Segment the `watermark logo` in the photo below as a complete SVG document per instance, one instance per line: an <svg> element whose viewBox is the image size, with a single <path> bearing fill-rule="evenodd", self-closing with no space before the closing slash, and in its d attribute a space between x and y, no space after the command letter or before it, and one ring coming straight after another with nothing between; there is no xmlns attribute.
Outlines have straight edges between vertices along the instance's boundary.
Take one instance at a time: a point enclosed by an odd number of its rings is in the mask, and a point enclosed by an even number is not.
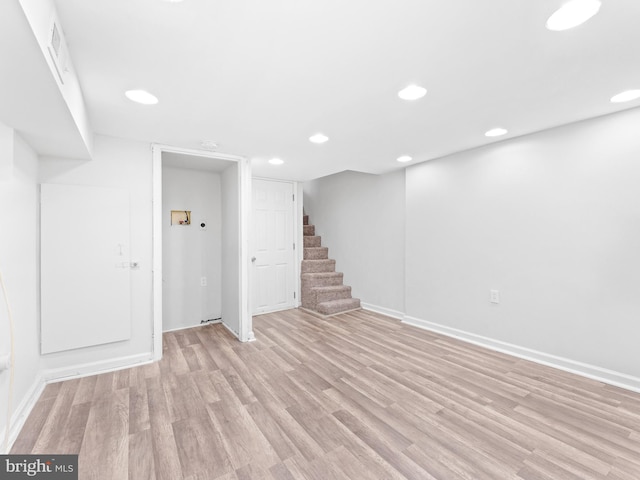
<svg viewBox="0 0 640 480"><path fill-rule="evenodd" d="M50 480L78 480L78 455L0 455L0 480L36 479L37 480L43 479Z"/></svg>

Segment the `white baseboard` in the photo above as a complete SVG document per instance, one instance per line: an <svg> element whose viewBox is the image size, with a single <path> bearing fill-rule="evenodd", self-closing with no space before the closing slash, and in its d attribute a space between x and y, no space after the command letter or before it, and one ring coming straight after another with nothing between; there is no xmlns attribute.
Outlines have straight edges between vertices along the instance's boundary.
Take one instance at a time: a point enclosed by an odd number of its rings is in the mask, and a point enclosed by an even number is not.
<svg viewBox="0 0 640 480"><path fill-rule="evenodd" d="M233 331L226 323L222 322L222 324L233 336L239 340L240 340L239 334Z"/></svg>
<svg viewBox="0 0 640 480"><path fill-rule="evenodd" d="M68 367L46 370L39 375L23 398L13 415L9 435L9 451L17 438L27 418L40 396L46 384L104 373L143 365L154 361L150 352L126 357L122 357ZM0 442L0 453L4 454L9 452L1 452L4 448L4 430Z"/></svg>
<svg viewBox="0 0 640 480"><path fill-rule="evenodd" d="M252 312L252 316L257 316L269 314L284 311L293 309L298 308L295 303L289 305L281 306L271 309L259 312L253 313Z"/></svg>
<svg viewBox="0 0 640 480"><path fill-rule="evenodd" d="M140 366L155 361L152 356L151 352L146 353L94 362L68 367L44 370L43 377L46 383L52 383L99 374Z"/></svg>
<svg viewBox="0 0 640 480"><path fill-rule="evenodd" d="M471 333L409 316L404 316L403 322L414 326L493 350L578 375L628 390L640 393L640 378L592 365L534 350Z"/></svg>
<svg viewBox="0 0 640 480"><path fill-rule="evenodd" d="M4 442L6 429L2 431L0 438L0 454L8 454L16 440L23 426L45 387L45 383L42 376L38 376L22 399L12 416L9 434L8 451L4 452ZM18 452L21 453L30 453L28 452Z"/></svg>
<svg viewBox="0 0 640 480"><path fill-rule="evenodd" d="M217 320L212 320L205 323L198 324L194 325L175 328L173 329L163 330L163 333L173 332L187 329L203 327L209 325L222 323L222 322L221 318Z"/></svg>
<svg viewBox="0 0 640 480"><path fill-rule="evenodd" d="M361 305L363 309L384 315L393 318L400 320L404 320L404 313L391 309L374 305L367 303L362 302Z"/></svg>

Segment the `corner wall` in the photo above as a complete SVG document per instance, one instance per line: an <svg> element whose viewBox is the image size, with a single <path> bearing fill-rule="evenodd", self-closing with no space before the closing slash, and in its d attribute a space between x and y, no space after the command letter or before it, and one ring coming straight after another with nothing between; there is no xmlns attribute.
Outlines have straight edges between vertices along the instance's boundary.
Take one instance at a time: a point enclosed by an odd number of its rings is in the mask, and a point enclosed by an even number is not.
<svg viewBox="0 0 640 480"><path fill-rule="evenodd" d="M344 273L344 283L351 286L353 296L360 299L364 306L395 317L401 317L404 311L404 279L405 257L404 232L405 225L404 170L382 175L376 175L347 171L304 183L304 210L310 217L310 222L316 226L316 235L322 236L322 245L329 248L329 257L336 260L336 270Z"/></svg>
<svg viewBox="0 0 640 480"><path fill-rule="evenodd" d="M163 201L163 331L198 326L202 320L221 318L221 262L222 258L221 243L221 180L219 174L207 171L167 167L163 167L162 181ZM171 226L170 210L191 209L191 226ZM207 286L201 286L200 282L201 277L207 277ZM201 221L206 221L206 231L200 228Z"/></svg>
<svg viewBox="0 0 640 480"><path fill-rule="evenodd" d="M405 322L640 392L640 366L637 343L640 329L640 107L626 111L512 139L406 168L406 185L400 185L394 174L376 176L346 172L304 183L305 209L346 279L367 308L403 318ZM375 251L384 250L392 270L373 268ZM500 304L490 304L490 290L499 290Z"/></svg>
<svg viewBox="0 0 640 480"><path fill-rule="evenodd" d="M416 323L460 333L481 342L504 342L503 348L619 382L640 382L640 366L637 343L640 333L640 160L640 108L529 135L410 167L406 179L406 315ZM500 290L500 304L489 303L489 290Z"/></svg>
<svg viewBox="0 0 640 480"><path fill-rule="evenodd" d="M239 259L240 255L240 214L239 191L239 167L238 163L233 163L222 172L221 179L222 203L222 250L225 254L222 258L222 323L237 336L240 337L240 323L241 307L239 299L240 295Z"/></svg>
<svg viewBox="0 0 640 480"><path fill-rule="evenodd" d="M43 385L40 376L39 331L39 309L38 240L39 236L38 197L38 158L29 145L10 128L0 124L0 153L2 165L0 172L0 256L0 266L7 291L7 300L0 291L0 355L8 355L10 351L10 331L5 299L10 302L14 320L15 334L15 374L11 408L12 422L10 430L12 438L30 409L30 402L35 401ZM0 452L3 452L6 424L10 375L8 370L0 373Z"/></svg>

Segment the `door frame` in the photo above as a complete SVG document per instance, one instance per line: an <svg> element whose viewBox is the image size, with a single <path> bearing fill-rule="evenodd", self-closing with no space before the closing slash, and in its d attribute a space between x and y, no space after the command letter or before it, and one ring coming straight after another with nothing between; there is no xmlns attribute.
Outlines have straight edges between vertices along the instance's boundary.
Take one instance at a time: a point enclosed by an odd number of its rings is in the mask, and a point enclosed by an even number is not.
<svg viewBox="0 0 640 480"><path fill-rule="evenodd" d="M304 251L302 226L303 204L303 196L302 184L296 181L283 180L256 176L251 179L256 180L291 184L294 196L292 210L293 208L292 232L295 245L294 256L294 270L295 300L294 305L297 309L301 304L301 284L300 275L301 263ZM251 224L249 228L250 235L254 235L253 228L254 223L253 214L253 205L249 204ZM255 278L253 274L253 265L250 265L250 276L251 294L253 293ZM280 310L275 310L267 312L255 313L252 303L253 296L250 297L250 313L253 315L260 315ZM249 244L249 249L253 244L252 240ZM250 255L254 255L254 251L250 251Z"/></svg>
<svg viewBox="0 0 640 480"><path fill-rule="evenodd" d="M236 162L238 166L238 189L240 254L238 259L239 295L239 328L238 341L245 342L256 340L252 328L252 319L250 309L249 282L250 271L249 250L249 226L248 221L251 217L251 168L248 160L244 157L202 150L184 148L160 144L152 144L152 185L153 261L153 303L152 314L153 330L152 348L154 360L160 360L162 356L162 316L163 312L162 301L163 292L162 285L162 153L167 152Z"/></svg>

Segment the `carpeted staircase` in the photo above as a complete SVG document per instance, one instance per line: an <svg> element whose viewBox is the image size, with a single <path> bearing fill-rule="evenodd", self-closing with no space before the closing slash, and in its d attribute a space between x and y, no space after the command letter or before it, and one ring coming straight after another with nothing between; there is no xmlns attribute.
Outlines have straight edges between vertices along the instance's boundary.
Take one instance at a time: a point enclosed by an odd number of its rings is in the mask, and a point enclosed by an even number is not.
<svg viewBox="0 0 640 480"><path fill-rule="evenodd" d="M328 258L328 247L321 247L321 237L315 235L315 226L308 223L308 215L304 215L303 219L304 239L304 255L301 267L302 308L318 313L323 316L330 316L360 308L360 300L351 297L351 287L343 285L343 273L335 272L336 261Z"/></svg>

